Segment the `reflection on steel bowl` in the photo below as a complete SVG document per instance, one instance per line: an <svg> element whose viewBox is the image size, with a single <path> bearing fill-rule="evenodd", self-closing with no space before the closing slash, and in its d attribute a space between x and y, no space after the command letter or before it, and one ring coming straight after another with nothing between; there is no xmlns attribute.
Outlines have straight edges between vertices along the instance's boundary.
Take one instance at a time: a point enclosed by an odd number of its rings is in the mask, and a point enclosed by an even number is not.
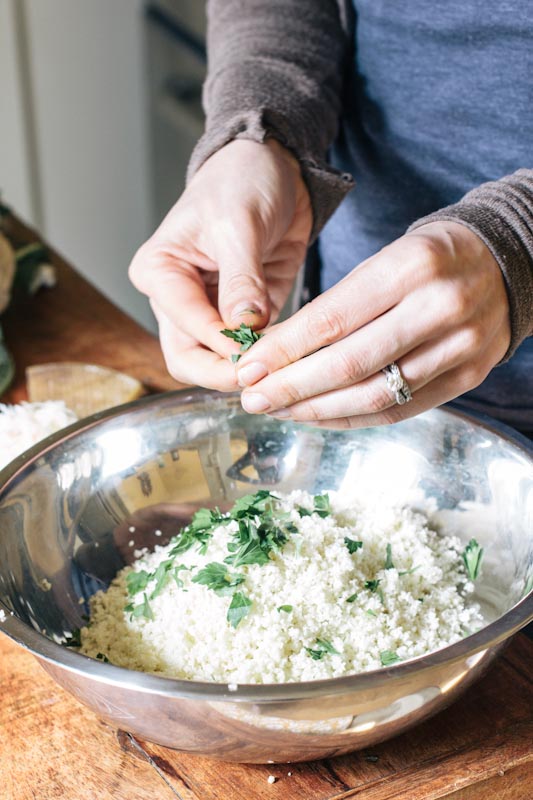
<svg viewBox="0 0 533 800"><path fill-rule="evenodd" d="M82 421L23 455L0 474L0 593L0 629L32 651L49 675L109 723L162 745L233 761L256 762L306 760L349 752L393 736L444 707L480 677L511 635L533 618L533 447L507 429L448 410L438 409L395 426L357 431L326 431L244 414L237 397L197 391L151 397ZM233 685L170 679L131 671L86 657L58 644L84 622L91 594L107 586L118 570L131 561L132 551L166 542L200 505L228 508L237 497L250 492L250 486L282 492L302 488L315 494L356 484L368 496L385 489L391 501L436 509L444 527L467 542L473 535L484 548L485 569L475 591L489 624L476 633L437 652L379 670L327 680L285 684Z"/></svg>

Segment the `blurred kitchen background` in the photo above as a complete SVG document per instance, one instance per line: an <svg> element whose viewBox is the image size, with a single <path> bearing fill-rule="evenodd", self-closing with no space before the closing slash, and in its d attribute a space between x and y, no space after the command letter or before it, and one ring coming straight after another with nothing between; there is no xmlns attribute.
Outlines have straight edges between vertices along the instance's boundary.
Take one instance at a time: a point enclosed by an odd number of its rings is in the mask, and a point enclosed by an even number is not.
<svg viewBox="0 0 533 800"><path fill-rule="evenodd" d="M199 0L0 0L0 190L3 201L35 228L104 293L147 328L156 329L147 301L128 283L127 268L134 251L152 231L182 191L188 158L203 129L201 89L205 71L205 2Z"/></svg>

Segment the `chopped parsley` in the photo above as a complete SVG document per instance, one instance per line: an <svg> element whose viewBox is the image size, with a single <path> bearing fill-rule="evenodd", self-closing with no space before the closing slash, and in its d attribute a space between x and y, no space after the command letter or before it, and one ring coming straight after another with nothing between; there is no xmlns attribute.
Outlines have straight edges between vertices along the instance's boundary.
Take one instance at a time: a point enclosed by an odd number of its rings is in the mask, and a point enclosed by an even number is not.
<svg viewBox="0 0 533 800"><path fill-rule="evenodd" d="M148 600L147 594L145 592L143 595L143 602L139 604L135 605L132 603L127 604L124 609L124 611L129 612L132 618L144 617L146 619L154 620L154 615Z"/></svg>
<svg viewBox="0 0 533 800"><path fill-rule="evenodd" d="M329 496L326 492L325 494L314 495L314 505L313 512L319 516L324 518L332 514Z"/></svg>
<svg viewBox="0 0 533 800"><path fill-rule="evenodd" d="M364 546L362 541L355 540L348 537L344 537L344 543L351 555Z"/></svg>
<svg viewBox="0 0 533 800"><path fill-rule="evenodd" d="M418 570L420 567L420 565L417 565L407 570L399 571L397 575L402 576L411 574Z"/></svg>
<svg viewBox="0 0 533 800"><path fill-rule="evenodd" d="M462 558L467 574L470 580L474 581L478 578L483 553L483 549L473 537L468 543L463 551Z"/></svg>
<svg viewBox="0 0 533 800"><path fill-rule="evenodd" d="M384 566L384 569L386 570L395 569L394 564L392 560L392 547L390 543L388 543L386 547L386 558Z"/></svg>
<svg viewBox="0 0 533 800"><path fill-rule="evenodd" d="M185 591L184 582L179 574L181 570L192 570L196 567L176 563L178 556L196 546L200 554L205 554L215 529L221 525L236 524L237 529L231 533L227 547L228 554L223 563L215 562L208 563L191 578L192 582L205 586L220 595L234 595L228 613L228 619L234 628L249 611L251 603L242 592L236 590L245 580L245 575L231 570L247 565L269 563L272 553L281 551L292 535L299 533L298 527L292 521L290 512L280 510L278 496L267 490L262 489L253 494L245 495L237 499L228 513L222 513L218 508L212 509L201 508L193 516L190 523L170 540L169 558L161 562L153 572L143 570L129 572L126 577L126 587L130 598L144 592L143 601L137 604L132 600L123 609L134 618L141 617L153 620L153 613L149 601L155 598L163 591L169 580L173 580L179 588ZM322 517L328 516L331 512L329 497L325 494L313 496L313 509L299 509L300 516L315 513ZM284 605L279 608L287 613L292 610L292 606Z"/></svg>
<svg viewBox="0 0 533 800"><path fill-rule="evenodd" d="M358 595L359 594L355 593L346 598L346 602L348 603L352 603L356 601L358 597Z"/></svg>
<svg viewBox="0 0 533 800"><path fill-rule="evenodd" d="M238 328L233 330L229 329L224 329L219 331L225 336L240 344L240 354L233 354L231 357L232 362L235 363L240 359L241 354L245 353L249 348L261 338L263 334L258 333L248 326L243 323Z"/></svg>
<svg viewBox="0 0 533 800"><path fill-rule="evenodd" d="M399 662L402 660L395 651L386 650L380 652L380 659L382 666L390 666Z"/></svg>
<svg viewBox="0 0 533 800"><path fill-rule="evenodd" d="M318 494L313 497L313 507L310 509L303 506L297 506L296 510L299 513L300 517L310 516L314 513L323 518L330 516L332 512L330 502L329 495L325 493L323 494Z"/></svg>
<svg viewBox="0 0 533 800"><path fill-rule="evenodd" d="M269 562L271 551L279 551L287 542L291 534L299 532L296 526L290 521L288 513L276 512L276 502L279 498L265 490L261 490L253 495L247 495L238 499L229 513L229 518L238 521L238 529L228 547L229 555L224 559L226 563L236 567L247 564L265 564Z"/></svg>
<svg viewBox="0 0 533 800"><path fill-rule="evenodd" d="M277 607L277 611L279 612L284 611L282 612L288 613L292 612L294 606L290 605L281 605Z"/></svg>
<svg viewBox="0 0 533 800"><path fill-rule="evenodd" d="M174 567L171 571L171 575L175 582L178 588L183 588L184 584L183 580L179 576L179 572L183 570L191 570L195 568L192 566L188 566L184 564L179 565Z"/></svg>
<svg viewBox="0 0 533 800"><path fill-rule="evenodd" d="M210 589L214 591L219 595L233 594L235 587L244 582L245 576L238 573L231 573L226 565L216 562L211 562L202 569L192 578L192 582L207 586Z"/></svg>
<svg viewBox="0 0 533 800"><path fill-rule="evenodd" d="M145 590L151 578L151 574L143 570L138 571L133 571L127 574L126 581L127 590L129 595L133 595Z"/></svg>
<svg viewBox="0 0 533 800"><path fill-rule="evenodd" d="M260 490L254 494L248 494L241 497L236 500L229 514L230 519L238 520L242 518L259 516L268 509L272 511L274 503L279 498L267 490Z"/></svg>
<svg viewBox="0 0 533 800"><path fill-rule="evenodd" d="M384 603L384 598L382 589L380 587L381 579L375 579L373 580L367 580L364 584L364 588L378 595L382 603Z"/></svg>
<svg viewBox="0 0 533 800"><path fill-rule="evenodd" d="M240 623L249 613L253 602L242 592L239 591L234 593L227 613L227 620L233 628L237 628Z"/></svg>
<svg viewBox="0 0 533 800"><path fill-rule="evenodd" d="M169 554L173 557L188 551L197 543L200 554L206 554L208 543L211 538L213 529L228 522L228 517L222 515L218 509L210 509L202 508L195 513L190 523L182 530L178 536L173 538L170 542L174 545Z"/></svg>
<svg viewBox="0 0 533 800"><path fill-rule="evenodd" d="M105 663L109 663L109 661L108 657L104 654L99 652L99 653L96 654L95 658L104 662Z"/></svg>
<svg viewBox="0 0 533 800"><path fill-rule="evenodd" d="M160 563L153 574L153 578L155 581L155 586L150 595L150 599L153 599L159 595L166 584L168 579L168 574L174 563L173 558Z"/></svg>
<svg viewBox="0 0 533 800"><path fill-rule="evenodd" d="M341 655L333 646L328 640L318 638L314 641L318 647L314 648L305 647L306 652L308 653L313 660L321 660L326 654Z"/></svg>

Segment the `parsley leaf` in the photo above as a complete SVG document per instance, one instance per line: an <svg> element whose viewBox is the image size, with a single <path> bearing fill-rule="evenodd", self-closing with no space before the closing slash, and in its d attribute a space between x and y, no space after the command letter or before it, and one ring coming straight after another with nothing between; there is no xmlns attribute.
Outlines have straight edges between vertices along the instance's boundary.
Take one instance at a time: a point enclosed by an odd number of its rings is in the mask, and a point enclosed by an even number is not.
<svg viewBox="0 0 533 800"><path fill-rule="evenodd" d="M269 506L269 510L273 510L273 503L279 499L268 490L260 490L254 494L245 495L237 499L229 513L229 518L237 520L247 517L255 517L260 516Z"/></svg>
<svg viewBox="0 0 533 800"><path fill-rule="evenodd" d="M386 547L386 558L384 566L384 569L386 570L395 569L394 564L392 560L392 547L390 543L388 543Z"/></svg>
<svg viewBox="0 0 533 800"><path fill-rule="evenodd" d="M288 540L290 534L298 533L296 526L290 521L288 513L276 511L276 502L279 498L264 489L253 495L246 495L238 499L229 513L230 518L238 521L239 527L228 547L230 555L224 559L226 563L236 567L246 564L266 564L269 560L269 553L273 550L280 550Z"/></svg>
<svg viewBox="0 0 533 800"><path fill-rule="evenodd" d="M315 640L317 647L315 648L310 648L306 647L304 648L313 660L321 660L326 654L341 655L333 646L328 640L318 638Z"/></svg>
<svg viewBox="0 0 533 800"><path fill-rule="evenodd" d="M315 495L314 498L314 505L313 512L318 514L320 517L324 518L332 514L329 496L326 492L325 494Z"/></svg>
<svg viewBox="0 0 533 800"><path fill-rule="evenodd" d="M168 553L172 556L180 555L190 549L197 541L193 533L185 527L177 536L172 538L170 543L174 545Z"/></svg>
<svg viewBox="0 0 533 800"><path fill-rule="evenodd" d="M241 354L245 352L256 342L261 338L263 334L258 333L251 328L243 323L242 322L238 329L224 329L219 332L241 345L240 350ZM231 357L232 362L235 363L241 358L240 354L233 354Z"/></svg>
<svg viewBox="0 0 533 800"><path fill-rule="evenodd" d="M362 541L355 540L348 537L344 537L344 542L350 554L354 553L364 545Z"/></svg>
<svg viewBox="0 0 533 800"><path fill-rule="evenodd" d="M143 570L133 571L127 574L126 581L127 590L129 595L134 595L144 590L148 584L151 578L151 574Z"/></svg>
<svg viewBox="0 0 533 800"><path fill-rule="evenodd" d="M380 587L381 579L376 579L374 580L367 580L364 584L364 588L370 590L368 591L374 592L378 595L382 603L384 603L384 598L382 589Z"/></svg>
<svg viewBox="0 0 533 800"><path fill-rule="evenodd" d="M202 569L192 578L192 582L207 586L207 588L211 589L220 595L232 594L236 586L242 583L245 579L244 575L236 573L230 573L226 565L221 563L211 562Z"/></svg>
<svg viewBox="0 0 533 800"><path fill-rule="evenodd" d="M313 496L313 507L310 509L303 506L297 506L296 509L300 517L310 516L314 513L318 514L320 517L324 518L328 516L332 513L330 503L329 495L326 493Z"/></svg>
<svg viewBox="0 0 533 800"><path fill-rule="evenodd" d="M134 605L131 603L125 606L124 610L131 613L132 618L144 617L145 619L149 619L153 620L154 618L153 612L149 603L146 592L143 596L143 602L137 605Z"/></svg>
<svg viewBox="0 0 533 800"><path fill-rule="evenodd" d="M311 516L313 512L314 511L303 506L297 506L296 509L300 517Z"/></svg>
<svg viewBox="0 0 533 800"><path fill-rule="evenodd" d="M167 581L169 571L173 565L174 561L173 558L160 563L151 577L151 578L155 580L155 586L149 598L153 599L158 596L164 587Z"/></svg>
<svg viewBox="0 0 533 800"><path fill-rule="evenodd" d="M227 619L233 628L237 628L240 623L250 612L252 601L241 592L234 592L227 614Z"/></svg>
<svg viewBox="0 0 533 800"><path fill-rule="evenodd" d="M290 605L279 605L281 606L277 607L277 611L279 612L284 611L282 612L288 613L292 612L294 606Z"/></svg>
<svg viewBox="0 0 533 800"><path fill-rule="evenodd" d="M353 603L357 599L358 595L359 594L355 593L346 598L346 602L348 603Z"/></svg>
<svg viewBox="0 0 533 800"><path fill-rule="evenodd" d="M468 576L472 581L476 580L479 574L480 567L483 553L483 549L473 537L468 543L465 548L462 555L463 562Z"/></svg>
<svg viewBox="0 0 533 800"><path fill-rule="evenodd" d="M380 658L382 666L390 666L403 660L398 656L396 652L390 650L380 651Z"/></svg>
<svg viewBox="0 0 533 800"><path fill-rule="evenodd" d="M264 565L270 561L268 554L263 548L259 539L255 537L245 544L234 553L224 559L225 563L238 567L243 565L256 564Z"/></svg>
<svg viewBox="0 0 533 800"><path fill-rule="evenodd" d="M174 537L170 542L174 545L170 551L170 556L174 557L187 551L198 543L200 553L205 555L210 540L212 536L212 530L219 525L226 524L230 521L228 517L220 513L219 509L212 509L200 508L193 516L191 521L180 533L177 537Z"/></svg>
<svg viewBox="0 0 533 800"><path fill-rule="evenodd" d="M104 662L105 663L109 663L109 661L108 657L104 654L99 652L99 653L96 654L95 658Z"/></svg>
<svg viewBox="0 0 533 800"><path fill-rule="evenodd" d="M408 575L413 573L419 569L421 565L418 565L406 570L399 571L398 574L400 576Z"/></svg>

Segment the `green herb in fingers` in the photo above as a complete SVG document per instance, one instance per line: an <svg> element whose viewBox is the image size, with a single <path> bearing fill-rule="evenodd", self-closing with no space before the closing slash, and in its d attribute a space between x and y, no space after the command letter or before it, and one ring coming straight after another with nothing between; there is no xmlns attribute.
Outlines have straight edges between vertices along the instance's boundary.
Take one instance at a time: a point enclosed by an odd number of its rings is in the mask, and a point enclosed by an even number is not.
<svg viewBox="0 0 533 800"><path fill-rule="evenodd" d="M240 344L240 354L234 354L231 356L231 360L234 364L241 358L241 354L245 353L256 342L261 338L263 334L258 333L248 326L243 323L238 328L233 330L229 329L224 329L219 331L225 336Z"/></svg>

